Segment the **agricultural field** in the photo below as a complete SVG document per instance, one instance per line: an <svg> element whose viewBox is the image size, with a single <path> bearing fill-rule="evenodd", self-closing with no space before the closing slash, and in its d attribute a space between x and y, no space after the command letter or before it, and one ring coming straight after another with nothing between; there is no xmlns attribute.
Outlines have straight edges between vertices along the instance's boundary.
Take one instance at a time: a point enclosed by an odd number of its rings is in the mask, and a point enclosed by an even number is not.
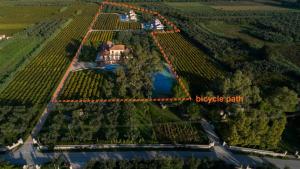
<svg viewBox="0 0 300 169"><path fill-rule="evenodd" d="M84 6L78 6L77 10L82 10L82 14L74 16L71 23L64 28L49 42L42 49L26 66L16 73L10 82L1 90L0 97L0 103L5 109L1 114L1 120L0 144L10 144L19 138L27 135L31 129L32 125L36 122L38 115L43 107L48 102L52 92L56 86L66 69L78 47L82 37L86 34L89 25L97 9L95 6L86 5ZM20 110L14 110L13 106L17 106L20 105L24 108ZM11 138L11 135L6 132L15 133ZM22 125L23 131L18 127Z"/></svg>
<svg viewBox="0 0 300 169"><path fill-rule="evenodd" d="M209 22L204 22L201 26L211 32L218 35L223 37L235 39L233 38L239 38L243 41L244 41L253 47L259 48L266 44L273 44L270 42L266 42L250 35L246 34L244 31L248 29L252 29L247 24L243 25L237 24L230 24L223 21L207 21Z"/></svg>
<svg viewBox="0 0 300 169"><path fill-rule="evenodd" d="M97 19L97 20L93 28L93 29L100 30L112 30L117 29L118 22L119 18L118 15L114 14L101 14Z"/></svg>
<svg viewBox="0 0 300 169"><path fill-rule="evenodd" d="M170 2L164 3L167 5L180 10L191 12L197 12L200 10L206 10L204 11L211 10L215 10L234 11L283 11L292 10L288 8L280 7L275 4L271 5L260 3L243 1L239 1L239 2L232 3L222 2L174 2Z"/></svg>
<svg viewBox="0 0 300 169"><path fill-rule="evenodd" d="M96 32L91 32L91 33L88 38L88 42L96 43L97 42L104 42L110 40L110 41L112 40L114 36L114 32L112 31L104 31L106 32L98 31L94 31Z"/></svg>
<svg viewBox="0 0 300 169"><path fill-rule="evenodd" d="M98 18L96 24L95 24L93 29L98 30L132 30L141 29L141 23L137 22L126 21L124 22L120 21L120 19L119 15L115 14L106 13L102 13Z"/></svg>
<svg viewBox="0 0 300 169"><path fill-rule="evenodd" d="M40 15L36 13L38 16L47 17L47 19L41 20L44 18L35 19L37 16L30 16L33 23L29 25L25 28L17 32L12 35L8 35L10 39L0 41L0 88L17 72L20 67L24 67L25 63L28 63L30 59L37 55L46 44L57 35L59 31L71 22L72 18L79 9L80 7L74 4L75 5L63 7L59 6L52 6L47 10L50 10L55 7L58 9L49 16L45 16L44 13ZM11 14L13 19L19 18L20 22L23 22L21 16L13 16L14 13L8 12L9 17ZM27 12L29 11L31 7L36 8L38 7L34 6L18 6L15 8L29 8ZM26 21L31 21L28 17L23 20ZM42 9L46 10L46 6L41 6ZM10 5L6 10L10 9L13 10ZM0 19L4 19L7 15L3 15L6 16L1 18ZM7 28L11 28L6 26L5 26ZM32 11L35 12L35 10Z"/></svg>
<svg viewBox="0 0 300 169"><path fill-rule="evenodd" d="M180 10L191 12L196 12L200 10L205 10L205 11L209 10L213 10L213 8L208 5L202 4L204 3L196 2L188 2L184 3L180 2L166 2L165 4L174 8Z"/></svg>
<svg viewBox="0 0 300 169"><path fill-rule="evenodd" d="M273 45L269 47L269 50L271 50L270 54L271 59L272 59L285 65L296 71L300 71L300 64L299 60L300 52L300 45L296 43L297 44L281 44Z"/></svg>
<svg viewBox="0 0 300 169"><path fill-rule="evenodd" d="M280 7L277 3L277 6L275 2L273 3L268 4L266 3L250 2L244 1L246 2L240 2L233 4L217 3L215 4L212 3L211 6L212 8L220 10L237 11L245 11L243 10L250 11L284 11L291 10L291 9L283 7Z"/></svg>
<svg viewBox="0 0 300 169"><path fill-rule="evenodd" d="M50 6L52 7L44 6L11 6L1 5L0 3L0 35L5 34L9 36L11 36L15 33L20 31L36 23L41 21L45 18L52 18L61 12L60 11L61 7L57 6ZM14 11L19 11L17 12Z"/></svg>
<svg viewBox="0 0 300 169"><path fill-rule="evenodd" d="M155 35L158 39L160 44L166 53L168 54L169 58L175 67L176 71L189 82L191 82L190 86L199 88L201 85L201 88L208 88L211 82L217 79L221 79L224 74L223 70L218 67L214 62L207 57L205 53L204 53L194 46L189 42L181 35L177 33L172 33L162 34L164 33ZM197 94L196 92L192 94Z"/></svg>
<svg viewBox="0 0 300 169"><path fill-rule="evenodd" d="M175 123L171 123L161 124L155 125L154 129L159 142L166 143L170 142L177 143L190 143L190 144L203 142L204 137L200 136L204 134L201 131L201 125L198 123L195 124L190 122L178 122L180 123L173 122Z"/></svg>
<svg viewBox="0 0 300 169"><path fill-rule="evenodd" d="M27 104L42 103L46 100L49 95L47 93L52 89L53 89L66 68L66 66L69 62L71 57L79 43L80 38L84 35L86 30L90 23L92 18L85 16L79 16L59 34L52 41L48 43L38 55L21 71L15 75L15 77L2 92L0 97L2 102L9 102L11 101L23 104ZM87 24L77 27L83 20ZM53 52L49 52L49 48L54 49Z"/></svg>
<svg viewBox="0 0 300 169"><path fill-rule="evenodd" d="M300 68L300 46L299 44L295 44L295 45L288 46L284 46L278 47L279 52L277 52L286 59L292 63L296 65ZM285 54L289 53L288 54L288 55Z"/></svg>
<svg viewBox="0 0 300 169"><path fill-rule="evenodd" d="M59 98L63 100L74 99L97 99L101 98L101 94L106 92L109 82L105 81L103 78L104 75L96 72L94 71L80 71L76 72L73 72L70 74L62 92L61 93Z"/></svg>

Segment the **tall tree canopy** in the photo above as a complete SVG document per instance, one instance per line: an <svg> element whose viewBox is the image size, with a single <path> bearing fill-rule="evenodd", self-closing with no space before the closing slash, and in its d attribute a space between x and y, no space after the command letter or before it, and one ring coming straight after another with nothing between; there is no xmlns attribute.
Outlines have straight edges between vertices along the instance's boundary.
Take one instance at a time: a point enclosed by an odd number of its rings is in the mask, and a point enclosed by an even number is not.
<svg viewBox="0 0 300 169"><path fill-rule="evenodd" d="M296 107L298 97L296 93L286 87L275 89L272 94L262 99L259 92L260 91L258 87L252 85L252 79L246 76L238 70L233 76L225 80L222 87L224 95L228 96L233 95L239 95L244 96L245 103L241 104L232 104L226 105L226 108L231 114L226 122L221 125L220 129L226 141L231 145L248 146L258 148L256 147L271 149L276 148L281 139L281 136L285 128L286 122L286 116L283 112L294 111Z"/></svg>
<svg viewBox="0 0 300 169"><path fill-rule="evenodd" d="M274 92L268 99L269 103L271 104L274 109L285 112L292 112L296 110L296 107L298 103L298 97L297 93L292 90L291 90L286 87L282 87L284 88L277 88Z"/></svg>
<svg viewBox="0 0 300 169"><path fill-rule="evenodd" d="M225 80L222 87L223 95L226 96L243 96L244 98L244 103L241 103L245 106L252 104L259 103L261 100L259 87L252 85L252 83L251 79L240 71L237 71L231 78L225 79Z"/></svg>

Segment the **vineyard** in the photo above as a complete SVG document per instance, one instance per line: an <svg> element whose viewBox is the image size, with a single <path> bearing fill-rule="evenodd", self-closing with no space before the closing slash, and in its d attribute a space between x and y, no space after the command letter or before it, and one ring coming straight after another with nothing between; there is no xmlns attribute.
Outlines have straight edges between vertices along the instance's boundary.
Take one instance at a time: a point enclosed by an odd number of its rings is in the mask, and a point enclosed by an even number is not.
<svg viewBox="0 0 300 169"><path fill-rule="evenodd" d="M80 39L84 34L87 30L87 28L92 19L92 16L79 16L59 34L50 42L46 45L43 49L23 70L19 72L5 89L1 93L0 98L2 103L6 101L11 101L23 103L44 103L49 96L49 91L52 91L60 79L66 68L69 62L72 55L78 46L78 42L74 41L74 39Z"/></svg>
<svg viewBox="0 0 300 169"><path fill-rule="evenodd" d="M81 6L82 14L73 16L73 20L56 35L53 39L48 42L34 58L31 59L25 67L15 74L13 78L3 89L0 94L0 105L5 108L10 106L25 105L23 110L10 109L2 111L0 122L0 144L9 144L22 137L24 138L30 131L33 125L37 120L38 114L50 98L52 92L58 83L64 73L79 45L79 42L86 32L93 18L92 16L96 13L97 7L93 6Z"/></svg>
<svg viewBox="0 0 300 169"><path fill-rule="evenodd" d="M211 81L215 80L223 76L223 72L210 60L206 56L205 54L201 52L198 48L194 47L191 43L184 39L184 37L178 33L159 33L154 36L157 36L159 42L163 49L167 54L170 60L173 64L178 73L183 77L189 80L188 81L192 83L192 86L197 86L203 88L209 87Z"/></svg>
<svg viewBox="0 0 300 169"><path fill-rule="evenodd" d="M200 124L193 124L189 122L184 122L175 124L170 123L154 125L156 126L154 127L156 136L160 143L187 143L185 144L191 143L200 143L204 142L203 137L204 133L201 130Z"/></svg>
<svg viewBox="0 0 300 169"><path fill-rule="evenodd" d="M118 29L124 30L135 29L141 29L141 23L137 22L119 22L117 30Z"/></svg>
<svg viewBox="0 0 300 169"><path fill-rule="evenodd" d="M101 91L103 88L103 75L94 71L77 71L79 72L74 72L70 74L66 83L60 95L61 100L62 99L95 99L100 98Z"/></svg>
<svg viewBox="0 0 300 169"><path fill-rule="evenodd" d="M99 16L96 23L95 24L93 29L98 30L120 30L137 29L141 29L141 24L138 22L121 22L119 17L117 14L113 14L106 13L99 15Z"/></svg>
<svg viewBox="0 0 300 169"><path fill-rule="evenodd" d="M109 40L112 41L114 34L114 32L110 31L100 32L102 31L95 31L97 32L93 32L89 35L88 40L89 41L95 43L101 41L99 42L104 42Z"/></svg>

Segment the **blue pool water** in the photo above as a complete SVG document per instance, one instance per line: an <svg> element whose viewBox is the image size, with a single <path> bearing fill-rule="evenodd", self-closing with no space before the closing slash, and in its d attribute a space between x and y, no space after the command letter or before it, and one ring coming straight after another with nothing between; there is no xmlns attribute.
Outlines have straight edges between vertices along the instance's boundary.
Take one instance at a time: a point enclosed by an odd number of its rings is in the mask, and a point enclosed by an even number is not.
<svg viewBox="0 0 300 169"><path fill-rule="evenodd" d="M117 64L109 64L111 65L106 65L103 69L107 71L114 71L121 65Z"/></svg>
<svg viewBox="0 0 300 169"><path fill-rule="evenodd" d="M173 86L176 82L175 78L168 67L166 66L164 66L164 69L160 72L155 73L153 77L153 87L154 85L153 93L153 97L158 97L171 96L172 94L172 90Z"/></svg>
<svg viewBox="0 0 300 169"><path fill-rule="evenodd" d="M129 21L128 15L123 14L119 15L120 17L120 21L124 22Z"/></svg>

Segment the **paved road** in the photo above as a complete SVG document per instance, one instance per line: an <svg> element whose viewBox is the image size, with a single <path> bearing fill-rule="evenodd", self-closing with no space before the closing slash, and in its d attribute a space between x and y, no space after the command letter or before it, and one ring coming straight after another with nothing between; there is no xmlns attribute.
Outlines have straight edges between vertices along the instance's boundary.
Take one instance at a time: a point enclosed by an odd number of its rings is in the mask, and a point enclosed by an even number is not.
<svg viewBox="0 0 300 169"><path fill-rule="evenodd" d="M38 134L42 128L44 124L46 121L46 120L50 113L53 106L52 103L48 103L48 104L41 115L39 120L34 127L31 132L31 135L35 138ZM24 142L31 141L32 141L32 139L30 135L29 138Z"/></svg>
<svg viewBox="0 0 300 169"><path fill-rule="evenodd" d="M203 118L202 120L201 118L201 123L202 127L206 133L210 142L214 142L215 143L214 150L218 158L222 160L228 162L226 163L237 165L235 166L240 166L241 164L238 159L236 159L234 155L228 150L223 146L221 145L220 140L216 133L214 131L213 127Z"/></svg>
<svg viewBox="0 0 300 169"><path fill-rule="evenodd" d="M219 159L219 156L213 151L204 152L186 151L139 151L103 152L61 152L41 153L31 146L30 141L28 141L25 145L21 147L18 151L10 153L4 155L3 158L8 161L15 164L42 164L49 161L53 158L62 155L71 162L71 164L77 168L81 168L85 165L87 161L94 159L129 159L136 158L151 159L157 157L163 157L170 156L175 157L186 158L191 157L202 158L206 157L214 159ZM270 162L274 164L283 169L285 166L289 166L292 169L300 169L300 160L288 160L269 158L265 157L265 158L253 156L243 155L233 155L235 159L245 166L250 164L251 165L259 165L264 162Z"/></svg>

